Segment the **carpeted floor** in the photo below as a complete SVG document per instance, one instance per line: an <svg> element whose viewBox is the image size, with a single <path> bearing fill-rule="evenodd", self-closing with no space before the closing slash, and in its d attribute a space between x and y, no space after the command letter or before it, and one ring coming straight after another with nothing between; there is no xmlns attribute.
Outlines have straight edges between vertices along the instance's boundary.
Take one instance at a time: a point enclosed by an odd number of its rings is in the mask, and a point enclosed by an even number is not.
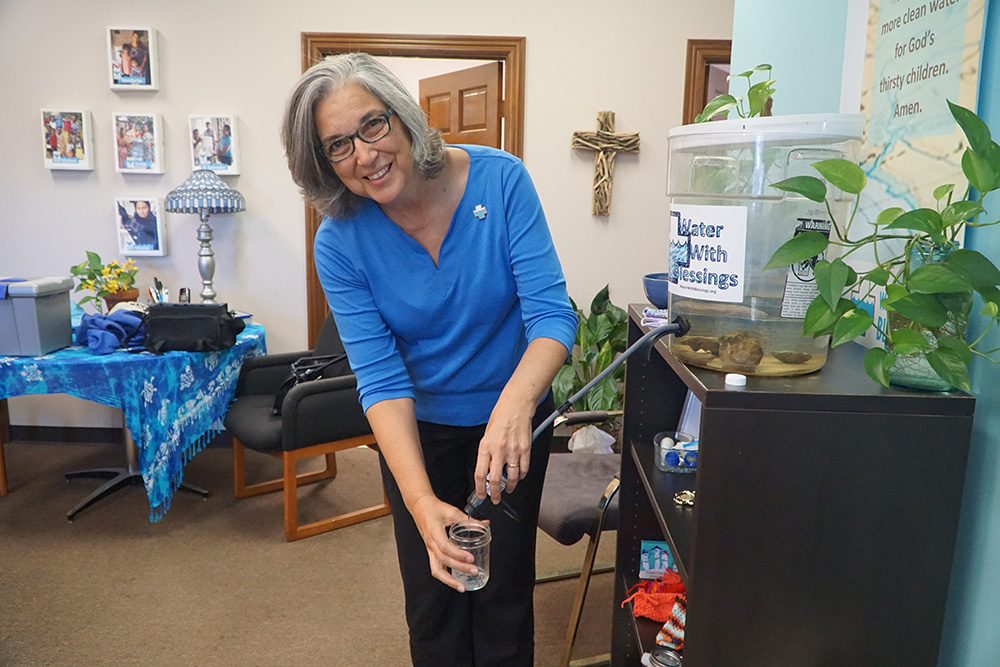
<svg viewBox="0 0 1000 667"><path fill-rule="evenodd" d="M201 452L185 469L185 481L211 490L209 499L179 491L161 522L150 524L144 490L138 486L125 489L81 512L71 524L64 514L99 484L99 480L63 480L65 471L119 465L119 448L106 445L73 445L12 442L5 446L11 494L0 498L0 667L137 665L150 666L334 665L338 667L409 665L401 589L389 516L294 543L284 542L280 493L235 501L232 493L230 450L214 447ZM374 503L381 494L375 454L366 450L338 455L339 477L300 491L300 520L307 521ZM556 665L575 591L575 580L540 584L536 589L536 666ZM613 574L600 574L593 578L574 657L609 652ZM584 543L567 548L539 533L538 571L553 571L580 565ZM248 452L250 480L280 473L279 462ZM605 533L598 561L613 561L615 533Z"/></svg>

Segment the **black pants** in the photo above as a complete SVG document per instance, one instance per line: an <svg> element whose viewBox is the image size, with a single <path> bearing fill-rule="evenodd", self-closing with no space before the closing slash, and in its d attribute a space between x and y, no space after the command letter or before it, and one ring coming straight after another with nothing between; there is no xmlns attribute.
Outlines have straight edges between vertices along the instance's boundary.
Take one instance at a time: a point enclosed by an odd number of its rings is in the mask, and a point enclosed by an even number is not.
<svg viewBox="0 0 1000 667"><path fill-rule="evenodd" d="M459 593L430 576L427 549L383 458L382 474L392 512L400 569L403 581L413 667L530 667L533 663L534 639L533 592L535 573L535 551L538 510L550 450L552 430L548 429L533 442L529 473L505 499L519 516L516 521L490 502L485 516L491 524L490 577L488 584L478 591ZM439 499L463 510L469 495L475 490L474 476L479 444L486 426L458 427L418 422L422 449L432 488ZM551 394L538 407L533 423L536 427L555 409Z"/></svg>

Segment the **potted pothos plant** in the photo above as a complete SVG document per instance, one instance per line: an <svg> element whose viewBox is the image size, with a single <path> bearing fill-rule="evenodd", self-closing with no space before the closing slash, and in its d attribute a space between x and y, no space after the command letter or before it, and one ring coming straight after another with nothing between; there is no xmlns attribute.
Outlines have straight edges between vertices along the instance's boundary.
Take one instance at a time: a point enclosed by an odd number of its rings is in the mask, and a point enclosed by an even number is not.
<svg viewBox="0 0 1000 667"><path fill-rule="evenodd" d="M749 70L736 74L727 75L727 81L736 78L745 78L748 89L746 97L739 97L726 93L717 96L707 103L702 112L695 117L695 123L706 122L719 115L727 119L730 111L735 111L740 118L762 117L771 116L775 80L770 78L772 66L768 64L760 64ZM752 76L759 72L764 72L765 79L756 83L752 83Z"/></svg>
<svg viewBox="0 0 1000 667"><path fill-rule="evenodd" d="M574 347L569 359L557 374L553 382L553 392L556 405L561 405L609 366L627 347L627 312L610 302L609 289L607 285L592 299L588 316L570 299L578 318L578 325ZM624 364L607 376L573 406L577 411L618 411L622 408L624 368Z"/></svg>
<svg viewBox="0 0 1000 667"><path fill-rule="evenodd" d="M884 342L884 348L871 348L864 357L864 369L875 382L938 390L956 388L970 392L969 365L974 355L998 363L991 355L999 350L980 350L986 332L997 322L1000 309L1000 270L983 254L960 246L963 228L993 225L999 221L982 222L984 196L1000 187L1000 145L992 140L989 128L974 112L949 102L951 112L969 142L960 164L970 187L958 197L953 184L943 184L933 191L936 208L917 208L908 211L895 207L883 210L871 224L860 230L854 225L858 199L847 221L835 220L825 182L813 176L795 176L772 186L826 205L833 225L829 236L813 231L802 232L778 248L764 269L773 269L820 257L814 269L818 293L808 308L803 325L803 335L831 335L831 346L844 345L874 328ZM859 166L844 159L818 161L812 165L828 184L858 196L867 185L867 177ZM976 293L984 301L979 313L989 321L982 334L970 342L965 336ZM888 314L886 323L877 322L859 303L884 288L885 296L881 302ZM866 248L874 258L874 268L859 273L844 260ZM841 250L841 255L832 259L822 258L832 246Z"/></svg>

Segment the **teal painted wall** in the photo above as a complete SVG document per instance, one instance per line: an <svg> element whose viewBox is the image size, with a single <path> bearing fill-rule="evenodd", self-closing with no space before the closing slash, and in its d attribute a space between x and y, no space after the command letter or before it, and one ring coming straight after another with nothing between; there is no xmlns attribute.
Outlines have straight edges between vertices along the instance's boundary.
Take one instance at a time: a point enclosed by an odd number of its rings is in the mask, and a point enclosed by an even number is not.
<svg viewBox="0 0 1000 667"><path fill-rule="evenodd" d="M1000 665L1000 368L987 361L976 358L971 367L973 392L978 400L957 545L948 602L939 667L991 667ZM832 0L823 3L788 0L735 0L732 57L734 71L742 71L762 62L773 64L777 91L774 113L783 114L838 111L840 99L848 0ZM1000 140L1000 4L987 12L977 113L990 125L995 140ZM967 244L1000 265L1000 225L968 232ZM1000 195L994 193L985 201L989 220L1000 218ZM1000 334L992 331L983 349L1000 348ZM983 331L981 326L970 333L976 337ZM733 94L741 94L741 88L733 88ZM809 26L823 26L819 31Z"/></svg>
<svg viewBox="0 0 1000 667"><path fill-rule="evenodd" d="M773 113L777 115L835 112L839 109L848 0L805 1L801 0L735 0L731 64L733 74L745 71L759 64L768 63L773 66L772 76L776 80ZM731 82L730 94L744 97L747 89L742 80ZM755 75L753 82L761 81L760 75Z"/></svg>
<svg viewBox="0 0 1000 667"><path fill-rule="evenodd" d="M977 399L976 413L955 564L953 570L940 667L974 667L1000 664L1000 369L988 361L975 359L971 368L973 392ZM993 11L987 11L979 91L978 114L989 124L994 141L1000 138L1000 6L994 3ZM967 245L989 257L994 263L1000 265L1000 226L969 230ZM995 192L987 197L985 204L989 220L1000 219L1000 195ZM989 333L984 349L1000 348L1000 335L994 330ZM970 333L977 337L984 327L980 326Z"/></svg>

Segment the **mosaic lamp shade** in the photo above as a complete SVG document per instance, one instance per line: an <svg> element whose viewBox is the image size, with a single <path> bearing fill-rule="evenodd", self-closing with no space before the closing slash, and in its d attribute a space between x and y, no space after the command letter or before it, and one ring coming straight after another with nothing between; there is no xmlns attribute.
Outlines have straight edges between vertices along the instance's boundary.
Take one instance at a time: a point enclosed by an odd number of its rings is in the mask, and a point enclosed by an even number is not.
<svg viewBox="0 0 1000 667"><path fill-rule="evenodd" d="M213 287L213 279L215 271L215 260L211 245L213 234L208 222L210 214L242 212L246 209L245 200L242 194L232 188L211 170L201 169L194 171L190 177L182 184L168 193L165 205L165 211L173 213L199 214L201 221L198 231L198 238L200 242L199 257L199 270L202 280L203 288L200 295L203 302L214 303L217 295Z"/></svg>

